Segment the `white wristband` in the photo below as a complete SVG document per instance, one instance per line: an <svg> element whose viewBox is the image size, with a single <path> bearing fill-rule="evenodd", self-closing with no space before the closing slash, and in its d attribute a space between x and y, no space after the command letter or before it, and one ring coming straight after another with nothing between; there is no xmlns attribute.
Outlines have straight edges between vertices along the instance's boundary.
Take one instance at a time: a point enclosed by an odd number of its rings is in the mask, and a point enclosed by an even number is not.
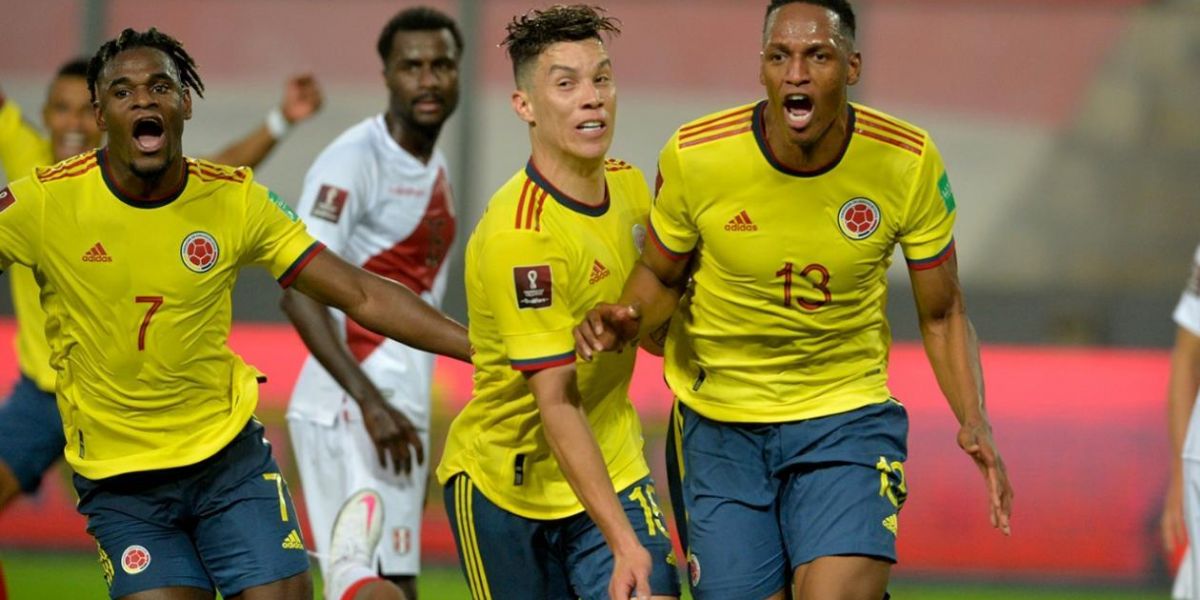
<svg viewBox="0 0 1200 600"><path fill-rule="evenodd" d="M291 125L284 116L279 107L274 107L267 113L265 124L268 130L273 137L278 140L287 134L291 127Z"/></svg>

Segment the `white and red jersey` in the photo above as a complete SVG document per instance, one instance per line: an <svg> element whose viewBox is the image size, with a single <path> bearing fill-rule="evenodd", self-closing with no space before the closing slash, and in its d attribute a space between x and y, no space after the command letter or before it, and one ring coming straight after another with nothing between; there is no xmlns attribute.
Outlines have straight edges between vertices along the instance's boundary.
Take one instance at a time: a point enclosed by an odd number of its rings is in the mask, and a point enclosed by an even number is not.
<svg viewBox="0 0 1200 600"><path fill-rule="evenodd" d="M1200 336L1200 248L1196 249L1194 256L1191 274L1179 301L1173 314L1173 318L1176 324L1195 335ZM1194 460L1200 460L1200 411L1194 408L1187 432L1182 457Z"/></svg>
<svg viewBox="0 0 1200 600"><path fill-rule="evenodd" d="M373 116L348 129L321 152L307 173L297 211L307 225L309 233L348 262L404 285L434 306L439 306L446 286L445 263L455 235L455 216L444 156L435 150L427 165L408 153L389 135L383 115ZM404 412L418 428L427 429L433 356L369 331L331 308L343 339L366 373L393 406ZM302 368L290 402L288 416L332 425L347 395L311 354Z"/></svg>

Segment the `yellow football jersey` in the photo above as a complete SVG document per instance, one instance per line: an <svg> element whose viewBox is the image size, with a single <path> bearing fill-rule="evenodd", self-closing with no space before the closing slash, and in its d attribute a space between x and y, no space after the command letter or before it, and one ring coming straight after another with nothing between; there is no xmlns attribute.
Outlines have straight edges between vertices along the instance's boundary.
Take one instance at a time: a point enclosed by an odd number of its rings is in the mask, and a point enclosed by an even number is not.
<svg viewBox="0 0 1200 600"><path fill-rule="evenodd" d="M216 453L242 429L256 407L260 374L226 346L231 320L231 294L239 268L252 264L264 265L286 287L321 248L286 204L253 180L251 172L187 158L185 184L171 195L152 202L132 201L112 182L103 148L45 168L0 190L0 263L31 266L39 284L51 350L50 363L57 375L57 398L67 440L66 459L77 472L93 480L126 473L194 464Z"/></svg>
<svg viewBox="0 0 1200 600"><path fill-rule="evenodd" d="M925 131L868 107L851 104L849 119L853 132L837 160L819 172L797 172L780 163L772 153L763 130L764 101L709 115L679 128L660 154L658 193L651 214L651 242L673 259L681 260L695 254L694 288L673 318L663 366L669 387L684 403L706 417L727 422L782 422L836 414L888 399L886 375L890 333L885 314L887 271L895 244L899 243L912 270L937 266L952 256L955 202L939 152Z"/></svg>
<svg viewBox="0 0 1200 600"><path fill-rule="evenodd" d="M39 290L32 272L26 266L14 265L8 273L17 325L16 343L18 364L21 372L30 377L41 390L54 391L55 375L49 364L49 347L45 338L45 315L39 303ZM0 162L3 166L6 178L10 182L31 175L35 168L50 165L54 162L50 140L23 119L19 105L0 96Z"/></svg>
<svg viewBox="0 0 1200 600"><path fill-rule="evenodd" d="M573 328L596 303L619 297L624 281L638 259L651 198L641 172L623 161L606 161L607 202L596 208L577 202L548 183L531 162L495 193L469 241L465 255L470 340L475 351L472 358L475 369L472 399L451 425L444 455L436 473L443 485L459 472L466 472L488 500L511 512L532 519L558 519L584 511L561 471L545 437L537 405L522 373L575 362ZM627 394L637 351L629 350L622 353L605 353L577 365L578 388L593 432L605 458L616 491L647 475L640 422Z"/></svg>

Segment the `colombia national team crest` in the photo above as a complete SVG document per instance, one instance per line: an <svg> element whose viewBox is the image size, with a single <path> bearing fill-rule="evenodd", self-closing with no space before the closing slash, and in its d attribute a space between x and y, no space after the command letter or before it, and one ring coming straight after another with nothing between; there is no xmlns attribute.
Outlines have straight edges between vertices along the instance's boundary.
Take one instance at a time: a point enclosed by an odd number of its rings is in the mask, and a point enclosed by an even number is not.
<svg viewBox="0 0 1200 600"><path fill-rule="evenodd" d="M135 575L146 570L151 562L151 556L149 552L145 547L138 545L131 545L124 550L121 557L121 565L123 570L128 574Z"/></svg>
<svg viewBox="0 0 1200 600"><path fill-rule="evenodd" d="M850 200L843 204L838 214L838 225L841 231L846 237L856 241L865 239L871 236L878 228L881 220L881 212L877 205L872 201L866 198L859 197Z"/></svg>
<svg viewBox="0 0 1200 600"><path fill-rule="evenodd" d="M185 238L181 246L181 258L185 266L192 271L198 273L204 273L210 270L216 264L219 254L219 248L215 240L210 234L203 232L194 232Z"/></svg>

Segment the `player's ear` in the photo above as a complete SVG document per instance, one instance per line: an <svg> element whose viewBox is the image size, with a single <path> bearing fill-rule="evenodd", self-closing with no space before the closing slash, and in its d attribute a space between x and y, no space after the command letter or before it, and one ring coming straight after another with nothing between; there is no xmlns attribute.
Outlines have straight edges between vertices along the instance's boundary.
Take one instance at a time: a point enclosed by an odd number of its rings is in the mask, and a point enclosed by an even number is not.
<svg viewBox="0 0 1200 600"><path fill-rule="evenodd" d="M107 125L100 102L97 100L92 102L93 110L98 126L101 131L107 131Z"/></svg>
<svg viewBox="0 0 1200 600"><path fill-rule="evenodd" d="M531 125L535 123L534 111L529 99L528 95L524 90L517 89L512 92L511 99L512 107L517 116L522 120Z"/></svg>
<svg viewBox="0 0 1200 600"><path fill-rule="evenodd" d="M854 51L848 58L849 69L847 83L849 85L855 85L861 76L862 62L861 52Z"/></svg>
<svg viewBox="0 0 1200 600"><path fill-rule="evenodd" d="M185 87L183 90L183 95L182 99L183 103L183 112L185 120L190 120L192 113L192 100L189 89Z"/></svg>

